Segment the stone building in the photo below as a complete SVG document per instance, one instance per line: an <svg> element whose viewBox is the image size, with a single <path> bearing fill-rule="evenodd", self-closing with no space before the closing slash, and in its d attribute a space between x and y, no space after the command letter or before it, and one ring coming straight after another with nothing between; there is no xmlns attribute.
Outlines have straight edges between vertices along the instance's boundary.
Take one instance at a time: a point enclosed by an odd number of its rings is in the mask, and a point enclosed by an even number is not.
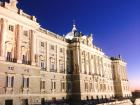
<svg viewBox="0 0 140 105"><path fill-rule="evenodd" d="M111 58L104 54L104 52L93 44L93 35L85 35L81 33L77 30L75 25L73 25L73 29L64 37L42 28L37 21L35 16L31 16L23 12L23 10L17 8L17 0L7 0L7 2L1 2L0 5L0 105L22 105L39 104L44 102L53 100L53 101L69 99L74 101L72 102L80 102L81 100L104 99L109 99L115 97L127 97L131 96L131 92L129 90L127 74L126 69L126 63L119 57L115 58Z"/></svg>

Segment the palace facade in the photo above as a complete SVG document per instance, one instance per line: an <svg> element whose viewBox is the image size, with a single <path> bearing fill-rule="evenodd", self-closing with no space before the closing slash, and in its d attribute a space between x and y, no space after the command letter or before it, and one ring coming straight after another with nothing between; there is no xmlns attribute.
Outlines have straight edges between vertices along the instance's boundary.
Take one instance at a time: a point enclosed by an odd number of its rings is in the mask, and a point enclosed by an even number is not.
<svg viewBox="0 0 140 105"><path fill-rule="evenodd" d="M31 105L43 103L43 102L53 100L72 100L75 102L79 102L80 100L103 99L108 99L116 97L128 97L132 95L129 89L126 67L126 62L123 61L121 57L108 57L100 48L96 47L93 43L93 34L85 35L81 33L77 30L75 25L73 25L73 30L63 37L50 31L42 28L37 21L35 16L31 16L23 12L23 10L17 8L17 0L8 0L8 2L1 2L0 5L0 105Z"/></svg>

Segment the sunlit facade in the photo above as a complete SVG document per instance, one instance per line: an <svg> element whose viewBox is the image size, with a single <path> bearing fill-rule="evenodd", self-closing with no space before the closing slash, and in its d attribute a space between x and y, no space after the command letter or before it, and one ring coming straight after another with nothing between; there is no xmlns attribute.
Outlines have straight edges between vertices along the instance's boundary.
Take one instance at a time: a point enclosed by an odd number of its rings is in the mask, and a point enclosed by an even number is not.
<svg viewBox="0 0 140 105"><path fill-rule="evenodd" d="M127 74L126 69L126 64L120 57L109 57L99 48L94 45L93 40L93 35L85 35L79 32L74 24L72 31L65 35L66 36L61 36L50 31L42 28L39 23L37 23L35 16L31 16L23 12L23 10L17 8L16 3L17 5L17 0L9 0L9 2L0 3L0 105L18 105L39 104L47 100L63 100L67 99L77 101L81 100L100 99L108 99L116 97L128 97L132 95L129 89Z"/></svg>

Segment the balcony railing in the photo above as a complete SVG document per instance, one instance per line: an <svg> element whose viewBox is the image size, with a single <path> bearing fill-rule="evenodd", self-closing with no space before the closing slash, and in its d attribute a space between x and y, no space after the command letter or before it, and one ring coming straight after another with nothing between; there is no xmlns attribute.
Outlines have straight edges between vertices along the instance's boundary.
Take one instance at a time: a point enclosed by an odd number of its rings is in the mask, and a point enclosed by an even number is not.
<svg viewBox="0 0 140 105"><path fill-rule="evenodd" d="M57 70L55 69L50 69L50 72L57 72Z"/></svg>
<svg viewBox="0 0 140 105"><path fill-rule="evenodd" d="M48 69L46 68L41 68L42 71L46 71Z"/></svg>
<svg viewBox="0 0 140 105"><path fill-rule="evenodd" d="M22 64L24 64L31 65L31 61L22 60Z"/></svg>
<svg viewBox="0 0 140 105"><path fill-rule="evenodd" d="M65 73L65 70L64 69L60 69L60 73Z"/></svg>
<svg viewBox="0 0 140 105"><path fill-rule="evenodd" d="M8 62L11 62L16 63L17 61L17 59L13 58L6 58L7 63Z"/></svg>

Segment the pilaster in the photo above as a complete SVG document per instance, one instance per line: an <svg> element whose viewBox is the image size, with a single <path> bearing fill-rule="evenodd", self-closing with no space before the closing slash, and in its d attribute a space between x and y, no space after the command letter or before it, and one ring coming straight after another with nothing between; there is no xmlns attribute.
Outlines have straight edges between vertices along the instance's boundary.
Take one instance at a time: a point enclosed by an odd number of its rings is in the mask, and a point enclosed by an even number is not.
<svg viewBox="0 0 140 105"><path fill-rule="evenodd" d="M92 59L91 58L91 54L89 52L89 73L91 74L92 73L91 64Z"/></svg>
<svg viewBox="0 0 140 105"><path fill-rule="evenodd" d="M97 71L96 62L96 56L94 54L94 61L93 59L94 63L94 72L96 75Z"/></svg>
<svg viewBox="0 0 140 105"><path fill-rule="evenodd" d="M17 63L22 63L21 50L21 45L22 31L22 26L18 25L17 26L17 35L18 33L17 38Z"/></svg>
<svg viewBox="0 0 140 105"><path fill-rule="evenodd" d="M31 60L31 65L35 66L36 64L35 60L36 48L36 32L32 30L30 31L31 35L31 54L30 52Z"/></svg>
<svg viewBox="0 0 140 105"><path fill-rule="evenodd" d="M65 73L67 73L67 62L66 64L67 60L67 52L66 54L67 49L64 48L64 65Z"/></svg>
<svg viewBox="0 0 140 105"><path fill-rule="evenodd" d="M74 51L76 52L74 53L75 55L74 54L75 60L75 64L74 62L75 66L75 70L74 68L76 74L79 73L80 73L80 68L79 70L80 62L80 54L79 45L77 45Z"/></svg>
<svg viewBox="0 0 140 105"><path fill-rule="evenodd" d="M17 60L17 52L18 48L17 50L18 42L17 44L18 38L18 25L15 26L14 35L15 35L14 42L14 59Z"/></svg>
<svg viewBox="0 0 140 105"><path fill-rule="evenodd" d="M50 54L49 49L49 45L48 41L46 45L47 47L47 60L46 58L47 65L46 65L47 67L47 71L50 71L50 65L49 67L50 63L50 59L49 52Z"/></svg>
<svg viewBox="0 0 140 105"><path fill-rule="evenodd" d="M56 68L58 73L60 72L59 63L59 48L57 44L56 49L56 66L57 64Z"/></svg>
<svg viewBox="0 0 140 105"><path fill-rule="evenodd" d="M6 54L5 49L5 43L6 39L7 25L7 20L3 19L1 19L1 24L2 22L1 26L2 24L1 29L1 33L0 37L1 41L1 44L0 47L1 45L0 49L1 47L0 52L0 60L5 60L5 52Z"/></svg>

